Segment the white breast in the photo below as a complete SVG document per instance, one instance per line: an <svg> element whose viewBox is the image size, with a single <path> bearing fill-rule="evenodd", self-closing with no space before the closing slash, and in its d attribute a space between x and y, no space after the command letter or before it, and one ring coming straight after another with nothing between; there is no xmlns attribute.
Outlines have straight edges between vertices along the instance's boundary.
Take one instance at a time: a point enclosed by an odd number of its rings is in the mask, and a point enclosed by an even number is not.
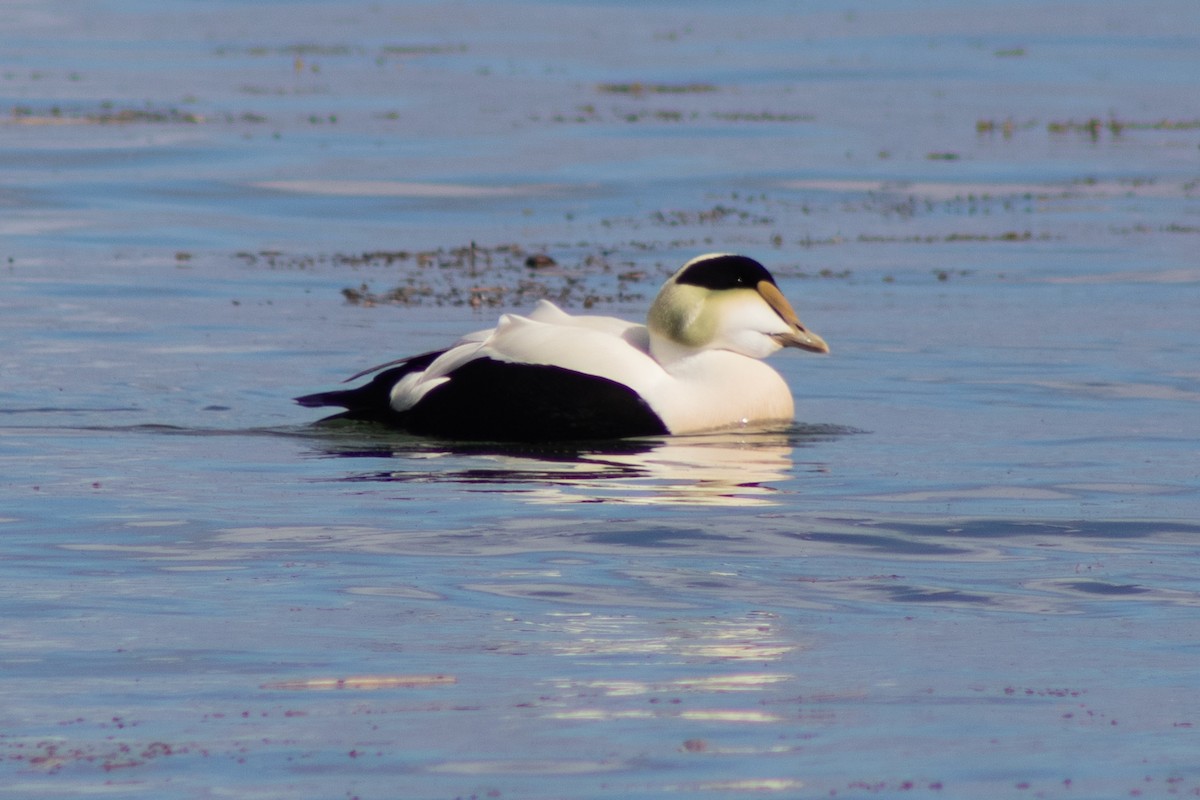
<svg viewBox="0 0 1200 800"><path fill-rule="evenodd" d="M761 361L722 349L701 352L670 365L670 380L643 396L673 433L690 433L727 428L748 424L792 421L794 413L794 402L787 384L775 370Z"/></svg>

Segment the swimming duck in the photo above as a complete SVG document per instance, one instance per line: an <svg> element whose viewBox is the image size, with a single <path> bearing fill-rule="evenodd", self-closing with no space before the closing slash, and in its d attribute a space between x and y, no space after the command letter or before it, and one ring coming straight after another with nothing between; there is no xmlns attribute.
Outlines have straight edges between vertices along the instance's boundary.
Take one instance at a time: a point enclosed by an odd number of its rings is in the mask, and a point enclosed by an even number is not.
<svg viewBox="0 0 1200 800"><path fill-rule="evenodd" d="M415 434L457 439L505 441L589 440L690 433L793 420L793 395L780 375L761 360L784 346L828 354L827 342L803 326L766 267L750 257L730 254L706 254L688 261L666 281L650 308L645 326L612 317L571 315L544 300L528 315L503 314L495 328L469 334L447 349L390 362L359 373L349 381L377 372L371 381L357 388L306 395L295 400L305 407L335 406L347 409L334 418L380 421Z"/></svg>

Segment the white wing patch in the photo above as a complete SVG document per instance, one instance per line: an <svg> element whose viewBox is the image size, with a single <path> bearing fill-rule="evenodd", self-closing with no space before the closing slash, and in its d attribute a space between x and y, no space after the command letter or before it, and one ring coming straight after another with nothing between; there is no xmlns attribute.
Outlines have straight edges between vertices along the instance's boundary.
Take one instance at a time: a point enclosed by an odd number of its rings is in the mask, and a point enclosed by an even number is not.
<svg viewBox="0 0 1200 800"><path fill-rule="evenodd" d="M668 377L662 368L648 353L646 327L613 317L570 316L548 301L541 301L528 316L503 314L496 327L467 335L431 363L425 370L404 375L391 390L391 407L399 412L412 408L431 390L451 379L454 371L474 359L487 358L502 362L553 366L606 378L624 384L645 398Z"/></svg>

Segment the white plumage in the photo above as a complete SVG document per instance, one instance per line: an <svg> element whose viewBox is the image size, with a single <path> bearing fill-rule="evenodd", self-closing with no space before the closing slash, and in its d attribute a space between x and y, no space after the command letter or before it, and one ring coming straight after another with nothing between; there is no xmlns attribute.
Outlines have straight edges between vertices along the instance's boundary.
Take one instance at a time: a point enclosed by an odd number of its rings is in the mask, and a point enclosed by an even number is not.
<svg viewBox="0 0 1200 800"><path fill-rule="evenodd" d="M709 254L689 261L663 285L643 325L611 317L570 315L544 300L528 315L504 314L495 328L470 334L446 350L384 365L370 383L356 389L323 393L297 398L305 406L338 405L348 410L339 417L380 420L417 433L454 438L509 440L591 439L703 431L792 420L793 398L781 375L760 360L786 345L825 354L829 348L819 336L805 329L765 268L751 258L726 254Z"/></svg>

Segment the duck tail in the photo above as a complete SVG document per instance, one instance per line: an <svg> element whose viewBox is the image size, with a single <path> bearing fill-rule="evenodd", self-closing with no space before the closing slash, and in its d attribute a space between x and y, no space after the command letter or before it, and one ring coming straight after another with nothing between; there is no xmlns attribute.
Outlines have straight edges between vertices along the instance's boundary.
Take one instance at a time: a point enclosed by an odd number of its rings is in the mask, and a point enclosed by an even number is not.
<svg viewBox="0 0 1200 800"><path fill-rule="evenodd" d="M332 406L346 409L335 418L370 420L385 419L395 414L391 406L391 392L397 382L407 374L425 369L439 353L429 353L400 362L398 366L392 366L377 373L370 382L351 389L327 391L296 397L295 402L302 406L312 408ZM368 373L360 373L357 377Z"/></svg>

